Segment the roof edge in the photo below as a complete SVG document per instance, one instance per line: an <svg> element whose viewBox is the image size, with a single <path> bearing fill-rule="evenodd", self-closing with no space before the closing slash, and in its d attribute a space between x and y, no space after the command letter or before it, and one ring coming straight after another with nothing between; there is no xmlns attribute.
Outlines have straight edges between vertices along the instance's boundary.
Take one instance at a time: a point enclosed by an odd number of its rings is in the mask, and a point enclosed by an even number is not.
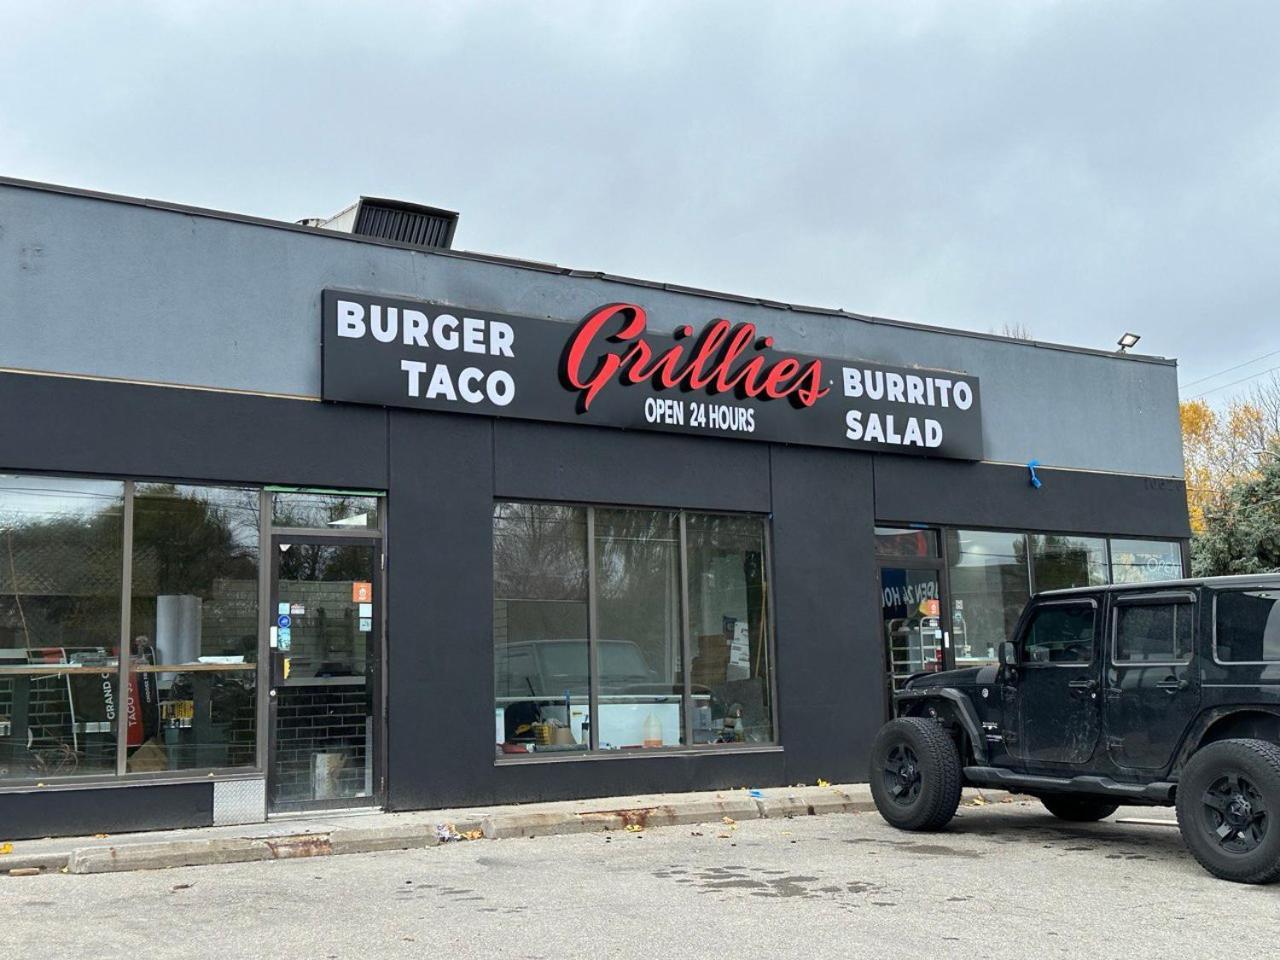
<svg viewBox="0 0 1280 960"><path fill-rule="evenodd" d="M845 319L930 333L963 337L1124 361L1177 367L1177 359L1155 355L1118 352L1067 344L1018 338L997 334L875 316L840 309L803 305L676 284L653 281L602 272L569 268L545 262L445 248L426 248L400 242L306 226L291 222L147 198L142 198L0 175L0 186L97 200L294 232L335 240L377 245L424 255L449 257L571 277L596 279L630 286L644 287L708 299Z"/></svg>

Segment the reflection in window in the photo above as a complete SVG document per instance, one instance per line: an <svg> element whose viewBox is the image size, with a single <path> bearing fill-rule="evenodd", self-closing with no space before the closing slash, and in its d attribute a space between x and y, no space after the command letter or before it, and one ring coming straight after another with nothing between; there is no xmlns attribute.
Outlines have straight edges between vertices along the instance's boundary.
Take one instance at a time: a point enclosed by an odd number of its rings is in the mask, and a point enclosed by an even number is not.
<svg viewBox="0 0 1280 960"><path fill-rule="evenodd" d="M118 687L118 650L120 634L123 556L123 484L115 481L0 475L0 780L110 774L116 772L116 731L122 703Z"/></svg>
<svg viewBox="0 0 1280 960"><path fill-rule="evenodd" d="M1127 539L1112 539L1110 543L1113 583L1139 583L1181 579L1184 575L1181 546L1178 542Z"/></svg>
<svg viewBox="0 0 1280 960"><path fill-rule="evenodd" d="M1109 581L1106 545L1104 539L1082 537L1060 534L1030 534L1033 565L1034 587L1035 592L1105 584Z"/></svg>
<svg viewBox="0 0 1280 960"><path fill-rule="evenodd" d="M1035 612L1027 632L1023 657L1027 664L1086 664L1092 661L1094 641L1094 621L1095 611L1092 605L1079 604L1059 605L1042 607Z"/></svg>
<svg viewBox="0 0 1280 960"><path fill-rule="evenodd" d="M494 508L494 581L495 735L503 753L586 749L590 742L586 509L578 507L522 503L497 503Z"/></svg>
<svg viewBox="0 0 1280 960"><path fill-rule="evenodd" d="M685 514L685 581L681 569L681 514L675 511L599 509L543 504L497 503L494 509L494 553L495 735L501 753L583 750L591 746L590 671L594 653L600 698L595 705L595 739L600 749L639 749L693 744L773 742L764 524L759 518ZM595 570L588 577L587 522L594 528ZM588 593L594 589L596 637L590 640ZM681 609L686 592L690 609Z"/></svg>
<svg viewBox="0 0 1280 960"><path fill-rule="evenodd" d="M1280 662L1280 590L1221 591L1215 597L1215 656L1223 662Z"/></svg>
<svg viewBox="0 0 1280 960"><path fill-rule="evenodd" d="M999 643L1012 638L1019 617L1030 595L1025 535L1018 533L988 531L952 530L946 533L950 583L952 598L952 640L957 667L995 662Z"/></svg>
<svg viewBox="0 0 1280 960"><path fill-rule="evenodd" d="M1190 659L1192 651L1193 624L1196 607L1191 603L1177 603L1149 604L1122 604L1116 608L1115 661L1126 663L1167 663L1184 662Z"/></svg>
<svg viewBox="0 0 1280 960"><path fill-rule="evenodd" d="M691 677L695 690L704 689L710 692L710 708L699 706L695 711L694 728L695 741L764 743L773 740L769 657L770 635L763 521L752 517L688 514L686 523L689 588L689 620L692 648Z"/></svg>
<svg viewBox="0 0 1280 960"><path fill-rule="evenodd" d="M255 765L256 758L256 698L258 618L259 514L257 490L165 484L138 484L134 493L131 686L139 704L128 737L128 771L134 772Z"/></svg>
<svg viewBox="0 0 1280 960"><path fill-rule="evenodd" d="M677 746L683 743L683 686L678 513L667 511L596 509L594 522L597 596L598 668L600 673L599 742L601 748ZM698 704L706 704L709 698L705 692L696 698Z"/></svg>
<svg viewBox="0 0 1280 960"><path fill-rule="evenodd" d="M353 529L377 529L379 497L359 494L303 492L275 492L273 496L272 523L278 527L334 530Z"/></svg>
<svg viewBox="0 0 1280 960"><path fill-rule="evenodd" d="M875 527L875 548L877 557L890 558L915 557L920 558L937 557L937 531L926 529Z"/></svg>

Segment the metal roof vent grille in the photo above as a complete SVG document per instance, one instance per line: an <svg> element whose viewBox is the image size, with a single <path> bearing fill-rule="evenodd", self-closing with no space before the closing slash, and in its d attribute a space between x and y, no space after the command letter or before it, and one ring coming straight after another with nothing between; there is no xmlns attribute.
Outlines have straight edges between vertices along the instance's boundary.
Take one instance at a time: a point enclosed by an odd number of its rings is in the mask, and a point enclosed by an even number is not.
<svg viewBox="0 0 1280 960"><path fill-rule="evenodd" d="M355 204L321 224L322 228L418 246L447 249L451 246L458 219L457 212L395 200L362 197Z"/></svg>

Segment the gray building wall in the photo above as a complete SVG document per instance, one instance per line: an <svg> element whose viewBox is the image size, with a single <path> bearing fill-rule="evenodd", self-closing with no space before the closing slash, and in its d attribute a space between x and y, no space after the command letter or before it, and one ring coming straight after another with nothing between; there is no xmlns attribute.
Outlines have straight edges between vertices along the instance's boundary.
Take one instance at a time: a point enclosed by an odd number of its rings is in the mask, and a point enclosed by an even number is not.
<svg viewBox="0 0 1280 960"><path fill-rule="evenodd" d="M0 369L59 373L318 398L320 390L320 293L324 287L341 287L574 322L602 303L625 300L644 304L656 329L670 330L685 322L698 327L717 316L756 323L782 350L967 372L981 379L986 459L1160 477L1183 476L1175 364L1161 359L1087 352L766 304L725 296L691 294L645 283L408 249L200 211L0 180Z"/></svg>

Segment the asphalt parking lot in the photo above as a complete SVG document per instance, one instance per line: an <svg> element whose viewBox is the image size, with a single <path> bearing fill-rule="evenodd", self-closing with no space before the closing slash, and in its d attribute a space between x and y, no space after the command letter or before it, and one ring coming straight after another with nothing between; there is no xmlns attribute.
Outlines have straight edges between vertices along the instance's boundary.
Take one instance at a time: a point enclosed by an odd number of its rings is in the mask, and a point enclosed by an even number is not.
<svg viewBox="0 0 1280 960"><path fill-rule="evenodd" d="M513 840L462 842L424 850L120 874L0 878L0 916L11 955L19 957L259 957L334 960L411 957L488 958L706 957L753 958L1049 956L1164 957L1266 956L1274 950L1280 889L1229 885L1208 876L1184 851L1176 828L1126 823L1065 824L1050 817L1034 802L965 806L947 832L929 835L895 833L872 813ZM1117 816L1171 818L1172 812L1131 809Z"/></svg>

